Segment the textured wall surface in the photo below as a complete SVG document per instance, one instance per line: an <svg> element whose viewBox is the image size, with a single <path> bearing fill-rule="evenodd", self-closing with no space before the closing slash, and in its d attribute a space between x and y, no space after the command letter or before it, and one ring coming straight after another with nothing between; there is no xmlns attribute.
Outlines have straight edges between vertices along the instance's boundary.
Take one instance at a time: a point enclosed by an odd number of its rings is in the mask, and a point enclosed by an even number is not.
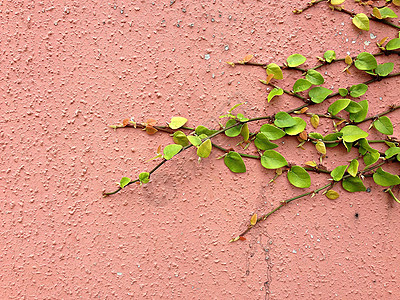
<svg viewBox="0 0 400 300"><path fill-rule="evenodd" d="M301 53L308 58L306 66L313 66L327 49L336 50L337 56L356 55L362 51L376 52L376 41L386 36L396 37L398 31L373 23L370 32L362 32L352 26L349 16L331 11L324 5L310 9L300 16L290 11L303 5L300 1L134 1L130 3L103 1L6 1L0 2L0 144L2 152L0 159L0 299L173 299L334 299L399 299L399 207L368 178L365 182L371 192L348 194L338 187L341 197L333 202L320 195L292 203L252 231L244 242L228 244L228 240L245 228L252 214L265 214L282 200L302 192L281 178L274 184L268 184L274 173L261 167L257 161L246 160L248 172L242 175L230 173L217 157L222 154L216 151L199 164L193 149L176 157L154 173L150 184L140 187L133 184L114 196L102 198L103 190L112 191L122 176L135 178L140 172L150 170L157 162L145 162L155 155L158 146L171 143L167 134L148 135L142 131L126 128L114 131L106 126L131 117L140 122L152 116L162 125L173 116L187 116L189 126L204 125L217 128L220 115L238 102L248 102L238 110L251 118L298 106L302 103L284 95L267 104L267 89L257 79L265 79L264 69L244 66L233 68L224 62L241 60L246 54L255 54L255 61L282 63L291 53ZM399 80L395 79L372 85L365 96L370 102L370 115L386 109L389 104L398 103ZM366 80L354 68L351 75L342 72L344 65L323 69L329 87L336 89ZM280 148L289 162L317 160L319 155L312 146L298 150L296 139L290 139ZM324 163L328 169L355 157L357 151L330 150ZM312 189L325 185L327 176L312 174ZM389 115L395 124L394 136L400 137L399 112ZM324 133L332 129L332 123L324 118L318 131ZM220 144L229 147L239 142L218 138ZM375 130L370 129L371 138L385 138ZM399 71L398 57L390 57L396 61L395 70Z"/></svg>

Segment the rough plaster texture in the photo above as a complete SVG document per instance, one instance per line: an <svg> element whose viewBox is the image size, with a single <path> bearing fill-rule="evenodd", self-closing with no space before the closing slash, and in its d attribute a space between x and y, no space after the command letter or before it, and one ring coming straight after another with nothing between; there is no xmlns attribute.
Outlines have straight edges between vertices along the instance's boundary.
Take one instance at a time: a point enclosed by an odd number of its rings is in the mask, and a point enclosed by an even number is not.
<svg viewBox="0 0 400 300"><path fill-rule="evenodd" d="M257 161L246 161L249 172L238 176L227 171L217 152L198 164L193 151L188 151L162 167L153 175L151 183L143 187L131 186L117 195L102 199L102 190L112 190L122 176L136 177L139 172L149 170L155 163L144 163L153 156L158 145L166 145L171 140L166 135L148 136L144 132L127 129L114 131L106 126L134 116L140 122L151 116L163 124L176 114L190 119L188 125L218 126L218 116L238 102L248 101L241 109L250 118L300 105L285 95L268 105L266 101L266 88L257 81L266 77L262 69L243 67L231 68L224 62L239 60L247 54L255 54L257 62L280 62L294 52L305 54L313 66L316 57L333 48L339 57L364 51L375 51L376 40L388 35L395 37L396 31L372 23L371 32L362 32L352 27L348 16L331 12L324 6L312 9L297 17L291 13L302 1L266 1L171 1L134 1L130 3L101 1L1 1L0 6L0 78L1 110L0 205L0 299L307 299L399 299L399 205L395 205L370 179L365 180L371 193L348 194L342 191L339 200L331 201L320 195L291 204L249 234L246 242L227 244L230 238L244 229L251 215L266 213L281 200L301 192L281 179L275 184L267 184L274 173L262 168ZM398 101L398 79L372 86L366 95L375 113ZM351 76L341 73L343 66L326 69L327 86L335 89L359 82L356 70ZM289 162L319 159L312 146L303 151L294 148L295 139L286 142L281 148ZM356 152L347 153L331 150L324 164L329 168L354 157ZM395 124L395 136L400 137L399 113L390 115ZM319 133L332 129L331 123L322 119ZM326 177L313 176L313 188L321 186ZM218 138L224 146L237 143ZM371 136L382 138L380 134L371 129Z"/></svg>

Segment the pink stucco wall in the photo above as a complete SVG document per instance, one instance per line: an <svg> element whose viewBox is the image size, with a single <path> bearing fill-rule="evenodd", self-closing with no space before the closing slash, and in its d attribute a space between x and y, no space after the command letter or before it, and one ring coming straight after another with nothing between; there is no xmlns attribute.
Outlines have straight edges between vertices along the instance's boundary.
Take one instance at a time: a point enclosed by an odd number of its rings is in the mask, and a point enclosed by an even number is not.
<svg viewBox="0 0 400 300"><path fill-rule="evenodd" d="M248 101L240 110L251 118L300 105L293 99L283 96L267 105L265 88L257 79L265 79L265 71L259 68L241 67L231 68L224 61L235 61L247 54L254 54L259 62L283 62L289 55L298 52L308 57L310 67L328 49L335 49L339 58L364 51L376 52L375 42L386 36L395 37L398 32L373 23L370 32L362 32L352 27L348 16L329 11L325 5L295 17L291 11L306 1L263 1L135 1L131 3L102 1L3 1L0 5L0 114L0 142L2 153L0 160L0 299L318 299L398 299L400 294L399 282L400 208L368 178L365 184L372 188L370 193L349 194L342 191L339 199L331 201L320 195L295 202L252 231L244 242L228 244L228 240L244 229L252 213L265 214L281 200L302 192L281 178L274 184L267 184L274 174L262 168L257 161L246 161L248 172L240 176L227 171L222 160L215 160L221 153L215 151L198 165L194 151L187 151L159 169L146 187L131 186L119 194L106 198L100 197L104 190L111 191L122 176L136 177L139 172L151 170L155 162L144 162L153 156L158 146L168 144L171 140L165 135L148 136L140 130L125 129L114 131L106 126L131 117L139 121L152 117L163 123L178 115L190 118L188 125L218 126L218 116L238 102ZM398 102L399 83L397 79L372 85L366 96L375 112L383 110L390 104ZM327 86L335 89L359 82L356 71L351 75L342 74L343 65L326 69ZM282 147L289 162L315 160L319 157L311 145L305 151L293 148L298 142L289 139ZM325 164L329 168L353 158L356 152L348 154L336 149L329 152ZM395 136L400 137L399 112L390 116L395 125ZM320 187L327 177L313 175L312 187ZM321 120L320 133L332 129L331 121ZM237 143L219 138L224 146ZM371 130L371 137L383 138L375 131ZM399 71L398 57L393 57Z"/></svg>

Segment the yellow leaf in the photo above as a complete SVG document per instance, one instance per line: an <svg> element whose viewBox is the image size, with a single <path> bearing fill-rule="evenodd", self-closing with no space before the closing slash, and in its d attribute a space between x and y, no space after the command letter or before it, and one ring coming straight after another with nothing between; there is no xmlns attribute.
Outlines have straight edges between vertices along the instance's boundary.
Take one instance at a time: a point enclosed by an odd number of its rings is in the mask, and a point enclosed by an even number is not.
<svg viewBox="0 0 400 300"><path fill-rule="evenodd" d="M206 158L210 155L212 148L212 143L210 139L208 139L202 143L198 148L197 151L197 155L201 158Z"/></svg>
<svg viewBox="0 0 400 300"><path fill-rule="evenodd" d="M314 116L313 114L310 120L311 124L314 128L317 128L319 125L319 116L314 114Z"/></svg>
<svg viewBox="0 0 400 300"><path fill-rule="evenodd" d="M240 134L241 134L244 140L244 141L248 141L250 132L249 131L248 125L246 122L242 127Z"/></svg>
<svg viewBox="0 0 400 300"><path fill-rule="evenodd" d="M316 148L318 152L324 155L326 154L326 149L325 145L322 141L318 141L316 145Z"/></svg>
<svg viewBox="0 0 400 300"><path fill-rule="evenodd" d="M333 190L328 190L325 195L328 199L334 200L338 198L339 196L338 192L337 192Z"/></svg>
<svg viewBox="0 0 400 300"><path fill-rule="evenodd" d="M278 168L277 170L276 168L276 174L280 176L281 174L282 176L282 168Z"/></svg>
<svg viewBox="0 0 400 300"><path fill-rule="evenodd" d="M340 121L334 122L335 126L335 127L340 125L341 124L347 120L338 120Z"/></svg>
<svg viewBox="0 0 400 300"><path fill-rule="evenodd" d="M229 242L230 243L238 241L240 238L240 236L238 236L236 237L231 239Z"/></svg>
<svg viewBox="0 0 400 300"><path fill-rule="evenodd" d="M269 74L267 77L266 83L269 84L269 83L272 79L274 76L274 74Z"/></svg>
<svg viewBox="0 0 400 300"><path fill-rule="evenodd" d="M400 0L392 0L392 3L396 6L400 6Z"/></svg>
<svg viewBox="0 0 400 300"><path fill-rule="evenodd" d="M389 37L386 37L384 38L378 42L378 46L382 46L386 41L388 38Z"/></svg>
<svg viewBox="0 0 400 300"><path fill-rule="evenodd" d="M308 107L305 107L301 109L300 112L301 113L305 113L308 109Z"/></svg>
<svg viewBox="0 0 400 300"><path fill-rule="evenodd" d="M233 67L236 65L232 62L225 62L228 64Z"/></svg>
<svg viewBox="0 0 400 300"><path fill-rule="evenodd" d="M243 60L244 63L246 63L250 61L254 56L249 54L250 55L246 55Z"/></svg>
<svg viewBox="0 0 400 300"><path fill-rule="evenodd" d="M339 5L343 3L344 2L346 1L344 0L332 0L329 2L333 5Z"/></svg>
<svg viewBox="0 0 400 300"><path fill-rule="evenodd" d="M352 59L348 54L345 58L345 63L349 65L353 64L352 63Z"/></svg>
<svg viewBox="0 0 400 300"><path fill-rule="evenodd" d="M250 222L250 223L252 226L256 225L257 221L257 214L255 214L251 217Z"/></svg>
<svg viewBox="0 0 400 300"><path fill-rule="evenodd" d="M304 164L309 166L312 167L316 167L317 165L315 161L308 161Z"/></svg>
<svg viewBox="0 0 400 300"><path fill-rule="evenodd" d="M372 15L378 19L382 19L381 13L380 12L378 8L376 7L374 7L372 13Z"/></svg>

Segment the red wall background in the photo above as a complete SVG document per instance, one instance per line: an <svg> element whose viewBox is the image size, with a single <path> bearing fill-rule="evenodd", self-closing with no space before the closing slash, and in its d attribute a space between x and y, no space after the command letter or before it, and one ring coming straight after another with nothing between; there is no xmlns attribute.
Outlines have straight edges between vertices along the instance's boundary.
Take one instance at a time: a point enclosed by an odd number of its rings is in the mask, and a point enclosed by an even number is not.
<svg viewBox="0 0 400 300"><path fill-rule="evenodd" d="M152 116L162 125L173 116L187 116L189 126L203 125L217 129L220 116L236 103L248 102L238 110L252 118L301 105L289 97L281 96L268 105L266 88L257 79L265 79L264 69L241 66L233 68L224 62L241 60L246 54L255 54L254 61L282 63L290 54L301 53L309 59L305 66L312 67L326 50L333 49L339 58L364 51L376 52L376 41L386 36L397 37L397 31L372 23L370 32L362 32L351 25L350 16L330 11L325 4L308 10L303 15L293 15L291 11L304 5L305 1L134 1L130 3L94 1L3 1L0 5L0 95L0 143L2 151L0 169L0 266L0 298L5 299L169 299L174 298L195 299L396 299L400 293L398 277L400 263L399 216L400 208L368 178L365 183L372 192L351 194L339 189L341 197L333 202L320 195L295 202L252 231L244 242L228 244L228 240L243 230L254 213L266 213L285 199L302 192L281 178L274 184L268 184L274 173L261 167L257 161L246 161L248 172L241 175L231 173L225 168L217 150L199 164L193 149L176 157L157 171L149 184L142 187L130 186L117 195L102 199L101 192L113 190L122 176L135 178L140 172L150 170L156 162L144 162L154 156L158 146L170 143L168 135L147 136L143 131L126 128L115 131L107 126L131 117L140 122ZM398 104L398 79L372 85L365 96L370 102L370 115L384 110L391 104ZM328 88L338 89L365 80L353 68L352 75L342 73L343 64L324 69ZM293 138L280 147L288 161L299 162L319 159L311 145L305 151L295 148L297 141ZM356 151L329 150L325 165L330 169L355 157ZM389 115L395 127L394 136L400 137L399 112ZM312 174L312 189L323 185L328 177ZM330 120L321 120L321 134L333 130ZM217 138L224 147L238 142ZM399 68L398 57L391 57L397 72ZM384 138L371 128L371 137ZM367 11L363 7L353 6L358 12ZM313 111L324 112L328 104Z"/></svg>

